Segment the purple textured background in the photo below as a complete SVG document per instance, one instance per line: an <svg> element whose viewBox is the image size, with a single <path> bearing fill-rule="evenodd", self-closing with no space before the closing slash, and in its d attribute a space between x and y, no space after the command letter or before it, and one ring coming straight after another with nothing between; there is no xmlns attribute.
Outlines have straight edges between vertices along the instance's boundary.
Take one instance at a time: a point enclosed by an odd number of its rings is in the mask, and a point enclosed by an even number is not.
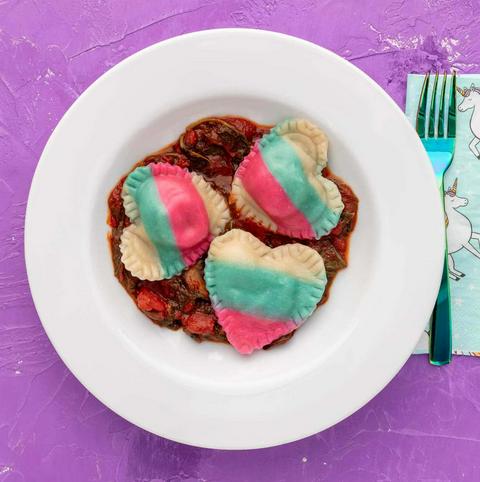
<svg viewBox="0 0 480 482"><path fill-rule="evenodd" d="M23 252L23 225L28 189L39 155L58 120L87 86L117 62L144 47L171 36L200 29L231 26L262 28L285 32L318 43L346 57L372 76L403 106L406 73L453 65L463 72L480 71L480 3L476 0L331 1L327 0L162 0L158 2L118 0L0 0L0 482L175 481L435 481L480 480L480 366L475 358L456 358L451 366L439 369L428 366L424 357L411 358L393 382L367 406L335 428L301 441L272 449L238 452L214 451L185 446L153 436L118 417L89 394L69 372L50 345L33 306L25 272ZM165 75L175 75L166 68Z"/></svg>

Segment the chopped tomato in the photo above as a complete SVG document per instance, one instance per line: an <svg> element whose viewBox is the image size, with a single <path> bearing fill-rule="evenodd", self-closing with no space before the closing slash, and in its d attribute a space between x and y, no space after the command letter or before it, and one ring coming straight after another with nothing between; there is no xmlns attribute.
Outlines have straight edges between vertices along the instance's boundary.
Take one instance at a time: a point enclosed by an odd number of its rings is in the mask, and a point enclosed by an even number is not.
<svg viewBox="0 0 480 482"><path fill-rule="evenodd" d="M187 146L190 147L194 146L197 142L198 138L196 132L193 130L189 130L185 133L184 137L184 141Z"/></svg>
<svg viewBox="0 0 480 482"><path fill-rule="evenodd" d="M118 221L112 215L110 211L108 214L107 221L107 223L110 227L115 228L119 227L118 226Z"/></svg>
<svg viewBox="0 0 480 482"><path fill-rule="evenodd" d="M148 288L142 287L137 296L137 304L140 309L146 311L157 311L161 313L166 316L168 312L168 305L166 301L159 295L154 292Z"/></svg>
<svg viewBox="0 0 480 482"><path fill-rule="evenodd" d="M193 301L188 301L183 307L184 314L185 313L189 313L194 309L195 305Z"/></svg>
<svg viewBox="0 0 480 482"><path fill-rule="evenodd" d="M190 332L196 334L214 334L214 329L215 319L213 314L208 314L198 311L196 311L188 316L183 322L183 326Z"/></svg>

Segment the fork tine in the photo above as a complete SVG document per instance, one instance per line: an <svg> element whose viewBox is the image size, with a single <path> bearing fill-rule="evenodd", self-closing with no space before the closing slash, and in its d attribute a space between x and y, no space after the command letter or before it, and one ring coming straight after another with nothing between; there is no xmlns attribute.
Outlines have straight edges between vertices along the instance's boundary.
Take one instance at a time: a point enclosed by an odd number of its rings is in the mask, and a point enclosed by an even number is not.
<svg viewBox="0 0 480 482"><path fill-rule="evenodd" d="M438 79L439 75L437 70L435 75L433 87L429 113L428 128L428 136L431 138L435 137L435 111L437 91Z"/></svg>
<svg viewBox="0 0 480 482"><path fill-rule="evenodd" d="M456 134L456 72L454 69L450 89L449 104L448 117L447 136L450 138L455 138Z"/></svg>
<svg viewBox="0 0 480 482"><path fill-rule="evenodd" d="M427 97L430 75L429 73L425 74L425 75L420 95L416 119L416 130L420 138L425 138L425 119L426 113Z"/></svg>
<svg viewBox="0 0 480 482"><path fill-rule="evenodd" d="M443 138L445 133L444 129L445 113L445 98L446 90L447 74L445 70L443 77L440 99L439 104L439 112L438 125L437 134L439 138Z"/></svg>

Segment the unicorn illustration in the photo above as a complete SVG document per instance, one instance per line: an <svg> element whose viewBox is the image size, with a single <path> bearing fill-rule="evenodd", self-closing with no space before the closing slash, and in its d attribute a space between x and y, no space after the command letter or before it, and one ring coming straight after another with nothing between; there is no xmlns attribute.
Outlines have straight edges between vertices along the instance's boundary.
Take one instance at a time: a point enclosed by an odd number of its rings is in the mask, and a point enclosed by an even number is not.
<svg viewBox="0 0 480 482"><path fill-rule="evenodd" d="M478 147L477 147L480 142L480 89L475 87L472 83L470 88L461 89L459 86L457 90L464 99L462 101L458 106L458 110L461 112L465 112L466 110L473 109L470 121L470 128L474 137L470 143L469 146L470 151L480 160L480 153Z"/></svg>
<svg viewBox="0 0 480 482"><path fill-rule="evenodd" d="M456 269L454 261L453 254L463 249L465 249L473 255L480 259L480 252L475 246L471 244L472 239L477 241L480 248L480 233L474 232L470 220L463 214L458 211L458 209L468 204L468 199L457 196L458 178L454 182L445 193L444 199L447 229L448 249L448 258L449 278L457 281L466 275Z"/></svg>

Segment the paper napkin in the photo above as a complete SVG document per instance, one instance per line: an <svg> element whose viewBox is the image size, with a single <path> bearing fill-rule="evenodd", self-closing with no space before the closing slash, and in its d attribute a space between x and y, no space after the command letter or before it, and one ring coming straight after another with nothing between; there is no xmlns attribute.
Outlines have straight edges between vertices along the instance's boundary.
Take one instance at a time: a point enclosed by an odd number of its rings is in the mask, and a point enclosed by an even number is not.
<svg viewBox="0 0 480 482"><path fill-rule="evenodd" d="M448 219L447 234L449 250L449 278L452 307L453 331L453 353L458 354L480 356L480 75L465 74L457 76L457 85L462 91L456 93L457 108L456 133L456 142L454 158L445 178L446 211ZM406 115L414 126L419 98L424 76L413 74L408 76L406 107ZM427 353L430 327L428 323L414 353ZM437 99L439 98L442 76L439 77ZM415 276L415 266L411 266L411 276ZM430 90L434 87L430 82ZM450 84L451 77L447 79Z"/></svg>

